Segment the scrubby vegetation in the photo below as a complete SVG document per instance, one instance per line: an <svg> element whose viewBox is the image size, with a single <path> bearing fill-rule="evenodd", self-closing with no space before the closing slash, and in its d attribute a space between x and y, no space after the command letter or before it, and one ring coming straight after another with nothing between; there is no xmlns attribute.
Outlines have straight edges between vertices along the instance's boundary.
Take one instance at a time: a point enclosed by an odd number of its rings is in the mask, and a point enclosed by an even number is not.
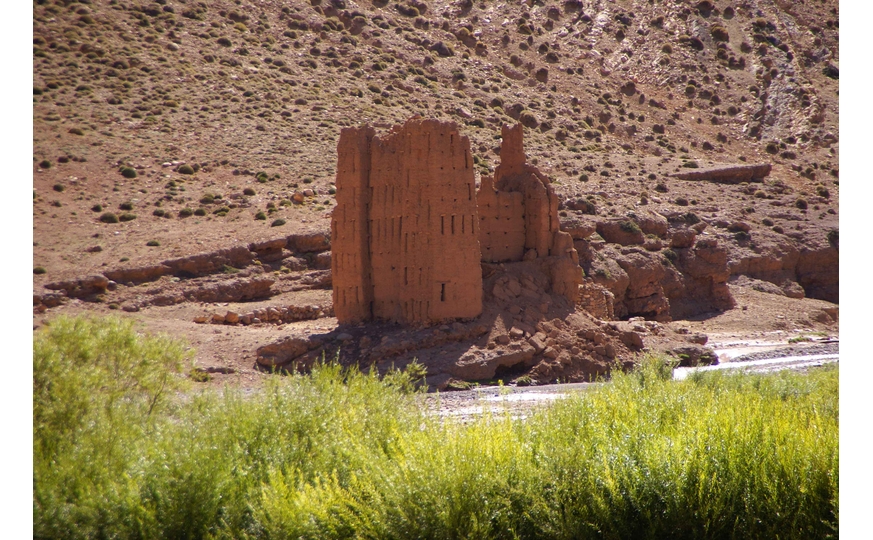
<svg viewBox="0 0 873 540"><path fill-rule="evenodd" d="M395 371L383 378L326 364L309 374L274 378L257 396L234 391L178 394L190 370L184 345L166 338L143 336L121 320L56 319L34 336L34 536L41 538L115 537L141 538L828 538L838 533L838 370L768 375L697 375L684 382L670 382L671 367L658 358L647 359L635 373L615 375L611 384L559 402L523 421L498 414L464 425L429 415L415 394L415 374Z"/></svg>

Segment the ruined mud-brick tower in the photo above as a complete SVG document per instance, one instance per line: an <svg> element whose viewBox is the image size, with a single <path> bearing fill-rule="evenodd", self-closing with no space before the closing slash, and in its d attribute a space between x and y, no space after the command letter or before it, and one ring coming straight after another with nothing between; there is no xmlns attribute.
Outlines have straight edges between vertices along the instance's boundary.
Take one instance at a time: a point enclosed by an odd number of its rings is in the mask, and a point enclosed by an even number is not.
<svg viewBox="0 0 873 540"><path fill-rule="evenodd" d="M332 265L334 310L340 323L354 323L374 318L409 324L427 324L455 318L472 318L482 312L481 256L473 163L468 138L460 135L455 123L414 119L378 138L371 127L343 128L338 144L337 204L332 217Z"/></svg>

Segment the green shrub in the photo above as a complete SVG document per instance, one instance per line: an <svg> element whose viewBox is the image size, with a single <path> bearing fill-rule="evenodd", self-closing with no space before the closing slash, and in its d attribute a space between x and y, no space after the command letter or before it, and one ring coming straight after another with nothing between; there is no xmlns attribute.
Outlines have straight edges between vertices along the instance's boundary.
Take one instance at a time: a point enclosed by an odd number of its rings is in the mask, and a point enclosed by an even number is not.
<svg viewBox="0 0 873 540"><path fill-rule="evenodd" d="M96 212L100 212L103 210L103 206L99 204L96 204L91 207L91 211Z"/></svg>
<svg viewBox="0 0 873 540"><path fill-rule="evenodd" d="M622 231L626 233L633 234L641 233L641 229L639 227L634 221L630 220L623 220L619 222L619 226Z"/></svg>
<svg viewBox="0 0 873 540"><path fill-rule="evenodd" d="M65 186L62 184L58 183L53 185L53 190L57 192L62 192L65 190Z"/></svg>
<svg viewBox="0 0 873 540"><path fill-rule="evenodd" d="M808 202L805 200L807 199L799 198L795 201L795 207L802 210L806 210L808 207Z"/></svg>
<svg viewBox="0 0 873 540"><path fill-rule="evenodd" d="M186 207L179 211L179 216L180 218L184 218L189 217L194 214L194 210L190 208Z"/></svg>
<svg viewBox="0 0 873 540"><path fill-rule="evenodd" d="M34 267L33 272L36 275L41 275L46 273L47 272L45 268L41 266L36 266L38 267Z"/></svg>
<svg viewBox="0 0 873 540"><path fill-rule="evenodd" d="M39 163L39 167L43 169L47 169L51 168L52 164L51 162L47 160L44 160Z"/></svg>
<svg viewBox="0 0 873 540"><path fill-rule="evenodd" d="M280 218L275 220L271 223L271 227L275 227L285 225L286 223L287 222L283 219Z"/></svg>
<svg viewBox="0 0 873 540"><path fill-rule="evenodd" d="M246 188L243 190L243 194L247 196L252 196L256 195L256 193L254 189L250 188Z"/></svg>
<svg viewBox="0 0 873 540"><path fill-rule="evenodd" d="M133 204L130 202L125 202L118 205L121 210L129 211L133 210Z"/></svg>
<svg viewBox="0 0 873 540"><path fill-rule="evenodd" d="M262 211L260 211L256 213L255 218L257 220L266 220L266 214Z"/></svg>
<svg viewBox="0 0 873 540"><path fill-rule="evenodd" d="M137 215L130 213L122 213L118 218L120 221L125 222L131 221L135 219L136 219Z"/></svg>
<svg viewBox="0 0 873 540"><path fill-rule="evenodd" d="M156 240L151 240L147 242L146 245L150 247L156 247L160 246L160 242Z"/></svg>
<svg viewBox="0 0 873 540"><path fill-rule="evenodd" d="M465 423L433 415L414 397L425 371L419 367L391 371L381 381L375 369L366 374L332 364L317 364L310 374L271 378L258 393L204 391L171 402L168 389L153 409L147 409L156 385L137 384L141 378L168 371L179 385L178 370L151 366L138 376L114 376L110 354L130 350L115 338L81 347L94 361L61 365L51 373L63 384L45 384L39 346L34 348L34 452L33 509L34 537L289 538L835 538L838 526L839 374L835 368L769 375L697 374L682 382L671 382L672 362L645 356L632 374L614 371L612 383L561 400L520 420L497 412ZM150 353L136 351L125 358L170 356L165 345Z"/></svg>
<svg viewBox="0 0 873 540"><path fill-rule="evenodd" d="M100 216L99 220L104 223L114 224L119 222L119 217L114 213L110 212L106 212Z"/></svg>
<svg viewBox="0 0 873 540"><path fill-rule="evenodd" d="M186 164L181 166L177 169L178 174L190 175L194 174L194 170L191 166Z"/></svg>
<svg viewBox="0 0 873 540"><path fill-rule="evenodd" d="M152 214L152 215L157 217L161 217L165 216L166 212L162 209L158 208L160 209L155 209Z"/></svg>
<svg viewBox="0 0 873 540"><path fill-rule="evenodd" d="M123 177L130 179L137 178L137 172L133 167L120 167L120 171Z"/></svg>

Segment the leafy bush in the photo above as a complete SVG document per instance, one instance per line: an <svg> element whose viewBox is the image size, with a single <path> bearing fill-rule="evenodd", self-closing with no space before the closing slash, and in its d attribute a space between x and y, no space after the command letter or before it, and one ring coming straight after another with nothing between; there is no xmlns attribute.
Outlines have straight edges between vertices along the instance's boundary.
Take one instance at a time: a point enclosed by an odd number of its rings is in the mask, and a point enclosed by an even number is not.
<svg viewBox="0 0 873 540"><path fill-rule="evenodd" d="M286 223L287 222L283 219L280 218L275 220L271 223L271 227L275 227L285 225Z"/></svg>
<svg viewBox="0 0 873 540"><path fill-rule="evenodd" d="M99 220L104 223L114 224L119 222L119 217L115 214L111 212L106 212L100 216Z"/></svg>
<svg viewBox="0 0 873 540"><path fill-rule="evenodd" d="M137 215L130 213L122 213L118 218L120 221L125 222L131 221L135 219L136 219Z"/></svg>
<svg viewBox="0 0 873 540"><path fill-rule="evenodd" d="M33 272L35 275L39 275L44 274L47 272L45 268L41 266L36 266L38 267L34 267Z"/></svg>
<svg viewBox="0 0 873 540"><path fill-rule="evenodd" d="M137 172L134 168L130 167L122 167L119 169L123 177L130 179L133 179L137 177Z"/></svg>
<svg viewBox="0 0 873 540"><path fill-rule="evenodd" d="M272 378L257 394L203 392L172 401L173 393L152 382L157 374L171 374L167 381L178 383L184 349L177 345L131 350L148 339L132 334L74 328L75 320L52 343L82 343L49 356L42 345L34 347L34 537L462 538L813 538L836 537L838 526L838 370L822 369L805 374L747 375L697 374L682 382L671 382L672 363L646 356L629 375L614 370L613 383L564 399L524 420L488 414L467 424L429 415L414 395L425 370L418 366L380 376L330 364L315 365L311 374ZM45 357L72 359L46 366ZM149 358L148 371L134 359ZM45 332L60 331L54 322Z"/></svg>
<svg viewBox="0 0 873 540"><path fill-rule="evenodd" d="M186 164L179 167L177 170L180 174L188 175L192 175L195 171L194 170L191 166Z"/></svg>

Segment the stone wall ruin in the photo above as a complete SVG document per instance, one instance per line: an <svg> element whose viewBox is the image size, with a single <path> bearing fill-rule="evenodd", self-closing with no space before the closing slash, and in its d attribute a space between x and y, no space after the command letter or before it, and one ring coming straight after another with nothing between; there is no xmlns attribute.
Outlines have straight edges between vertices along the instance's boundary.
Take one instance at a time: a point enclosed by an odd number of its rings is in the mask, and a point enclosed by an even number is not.
<svg viewBox="0 0 873 540"><path fill-rule="evenodd" d="M355 323L373 319L409 324L429 324L452 319L477 317L482 311L483 288L481 264L541 260L551 280L551 290L576 303L583 274L570 235L560 231L557 197L547 178L525 160L521 125L502 128L501 163L493 178L484 176L477 192L469 139L461 135L454 123L414 118L378 137L370 126L342 129L338 145L337 204L332 217L333 256L332 261L334 309L340 323Z"/></svg>
<svg viewBox="0 0 873 540"><path fill-rule="evenodd" d="M358 322L372 318L408 324L426 324L454 318L473 318L482 312L482 282L479 264L481 257L472 155L468 138L460 135L454 123L414 119L378 137L369 127L343 129L338 146L337 205L332 219L334 294L335 311L340 322Z"/></svg>

